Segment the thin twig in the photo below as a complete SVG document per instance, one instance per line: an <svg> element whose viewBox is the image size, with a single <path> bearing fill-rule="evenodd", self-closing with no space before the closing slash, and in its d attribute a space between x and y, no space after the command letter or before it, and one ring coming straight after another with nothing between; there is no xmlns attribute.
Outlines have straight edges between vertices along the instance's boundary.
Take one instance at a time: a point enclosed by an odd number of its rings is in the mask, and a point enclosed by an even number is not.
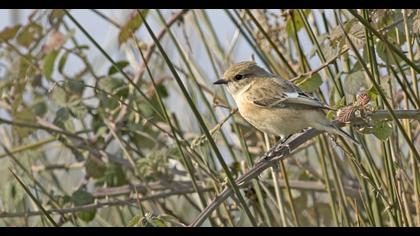
<svg viewBox="0 0 420 236"><path fill-rule="evenodd" d="M347 48L336 55L324 63L319 67L311 71L297 75L297 76L289 80L293 82L303 77L310 77L314 74L320 71L326 67L330 64L331 64L341 56L348 51L349 51L349 48Z"/></svg>

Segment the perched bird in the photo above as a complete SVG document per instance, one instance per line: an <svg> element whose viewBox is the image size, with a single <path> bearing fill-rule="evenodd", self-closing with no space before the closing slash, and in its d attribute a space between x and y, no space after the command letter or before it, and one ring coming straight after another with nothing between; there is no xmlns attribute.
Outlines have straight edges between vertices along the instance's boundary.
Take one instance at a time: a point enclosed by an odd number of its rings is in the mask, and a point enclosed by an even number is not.
<svg viewBox="0 0 420 236"><path fill-rule="evenodd" d="M304 92L298 87L291 82L269 72L258 66L255 62L249 61L245 61L233 65L227 69L223 76L223 79L217 80L214 84L222 84L227 85L228 90L233 97L242 116L246 120L256 128L265 133L279 136L284 141L293 134L301 131L306 128L310 127L331 133L340 135L355 143L359 143L354 139L327 119L323 110L330 108L314 97Z"/></svg>

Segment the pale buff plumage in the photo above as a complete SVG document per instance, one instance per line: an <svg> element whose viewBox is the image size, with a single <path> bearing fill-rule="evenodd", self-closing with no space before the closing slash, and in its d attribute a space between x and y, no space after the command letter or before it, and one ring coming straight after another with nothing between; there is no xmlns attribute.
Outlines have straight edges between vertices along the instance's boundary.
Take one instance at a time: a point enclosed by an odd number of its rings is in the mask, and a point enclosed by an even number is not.
<svg viewBox="0 0 420 236"><path fill-rule="evenodd" d="M317 99L305 93L292 83L266 71L254 62L247 61L232 65L223 75L223 79L215 82L215 84L226 84L229 91L235 101L242 116L252 125L263 132L274 135L279 136L283 138L309 127L340 135L352 141L358 143L352 137L339 128L333 125L325 116L323 109L329 109L329 107L322 103Z"/></svg>

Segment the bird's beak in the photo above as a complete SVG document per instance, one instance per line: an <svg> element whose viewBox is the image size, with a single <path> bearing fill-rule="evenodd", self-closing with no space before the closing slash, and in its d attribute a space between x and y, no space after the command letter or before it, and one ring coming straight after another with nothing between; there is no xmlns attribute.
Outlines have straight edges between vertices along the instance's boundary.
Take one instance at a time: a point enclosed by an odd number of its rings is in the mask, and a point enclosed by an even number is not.
<svg viewBox="0 0 420 236"><path fill-rule="evenodd" d="M218 85L222 84L226 84L229 82L227 80L221 79L216 81L212 84Z"/></svg>

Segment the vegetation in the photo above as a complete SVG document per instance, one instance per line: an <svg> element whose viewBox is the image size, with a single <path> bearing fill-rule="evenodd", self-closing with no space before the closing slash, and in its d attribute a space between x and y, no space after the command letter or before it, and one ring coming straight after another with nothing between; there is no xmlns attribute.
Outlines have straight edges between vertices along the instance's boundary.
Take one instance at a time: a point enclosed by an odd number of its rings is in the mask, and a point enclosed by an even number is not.
<svg viewBox="0 0 420 236"><path fill-rule="evenodd" d="M420 226L420 110L419 78L420 58L420 10L301 10L132 10L121 23L99 10L33 10L26 20L0 29L0 226L339 226ZM329 118L335 119L360 141L360 147L343 139L308 130L294 136L288 149L276 144L276 139L254 129L239 114L233 101L222 88L211 85L229 65L244 59L255 59L260 65L281 76L290 79L304 90L312 93L337 110L328 112ZM109 36L118 43L119 50L112 52L86 28L75 12L91 15L94 21L103 21L119 34ZM80 43L82 37L90 43ZM229 27L235 30L226 34Z"/></svg>

